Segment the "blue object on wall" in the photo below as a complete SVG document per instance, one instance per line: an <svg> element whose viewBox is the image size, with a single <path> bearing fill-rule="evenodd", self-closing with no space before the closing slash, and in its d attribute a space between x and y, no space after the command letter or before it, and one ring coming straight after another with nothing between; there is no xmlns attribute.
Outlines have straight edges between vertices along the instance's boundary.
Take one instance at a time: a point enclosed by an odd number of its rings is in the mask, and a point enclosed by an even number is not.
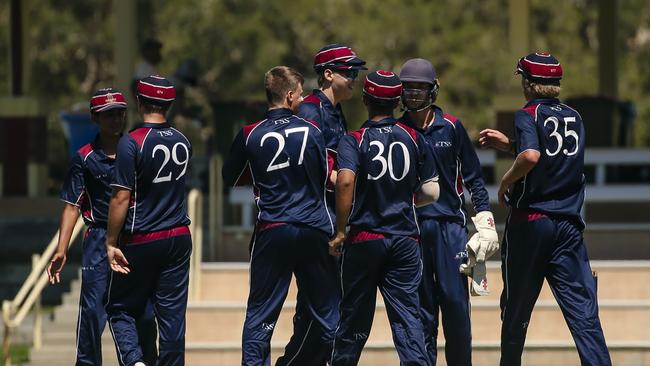
<svg viewBox="0 0 650 366"><path fill-rule="evenodd" d="M64 135L68 141L69 156L72 157L77 150L86 144L94 140L99 131L98 126L92 120L89 112L60 112L58 117L62 120L63 124Z"/></svg>

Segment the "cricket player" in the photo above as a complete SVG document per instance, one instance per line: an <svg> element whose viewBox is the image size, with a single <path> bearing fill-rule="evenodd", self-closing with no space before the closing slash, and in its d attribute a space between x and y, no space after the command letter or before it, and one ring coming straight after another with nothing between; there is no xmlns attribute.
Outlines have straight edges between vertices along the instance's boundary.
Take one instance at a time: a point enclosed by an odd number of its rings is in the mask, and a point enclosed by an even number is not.
<svg viewBox="0 0 650 366"><path fill-rule="evenodd" d="M425 332L425 343L431 364L435 365L437 361L437 337L440 312L446 341L445 352L447 364L458 366L471 366L471 341L470 308L467 274L472 274L472 267L477 261L483 262L498 249L498 238L489 204L489 198L481 172L480 162L464 127L460 120L434 104L439 90L439 83L434 66L426 59L416 58L407 61L401 68L400 79L403 84L402 103L406 111L400 120L405 124L421 132L433 149L437 161L441 194L436 203L419 208L417 212L422 244L423 273L420 289L421 310ZM463 185L469 190L476 216L472 218L478 231L468 248L467 214L465 207ZM460 266L464 266L464 272L459 272Z"/></svg>
<svg viewBox="0 0 650 366"><path fill-rule="evenodd" d="M319 50L314 57L313 67L318 76L319 88L313 90L311 94L304 99L299 108L298 116L318 123L322 131L327 149L329 166L333 173L328 184L327 203L333 217L335 212L335 199L333 191L336 180L336 150L340 140L347 132L347 124L340 102L351 99L360 70L366 70L365 61L359 58L350 47L339 44L330 44ZM294 333L286 347L284 355L277 360L276 366L300 365L305 366L317 366L324 365L332 352L321 353L321 335L303 300L303 294L299 291L297 296L296 313L294 317ZM338 262L336 258L330 257L330 271L338 277ZM339 293L331 295L341 297Z"/></svg>
<svg viewBox="0 0 650 366"><path fill-rule="evenodd" d="M595 279L592 274L583 238L584 223L579 214L584 201L585 179L583 174L584 162L585 132L581 115L558 99L563 71L558 59L547 53L533 53L519 59L515 72L521 75L521 83L526 105L515 113L515 140L511 141L499 131L488 129L481 132L480 144L513 153L516 157L512 167L504 174L499 187L499 202L510 207L502 251L502 272L504 288L501 298L502 331L501 336L501 366L520 366L529 321L544 280L548 281L574 339L582 365L609 366L611 362L598 315Z"/></svg>
<svg viewBox="0 0 650 366"><path fill-rule="evenodd" d="M224 163L223 176L226 183L232 185L247 171L251 174L259 213L251 249L250 272L250 288L242 341L242 366L270 365L270 340L290 285L292 274L296 277L299 290L303 297L304 305L319 331L319 354L330 351L338 317L338 277L331 271L327 240L333 235L333 222L326 205L325 194L328 172L326 145L318 123L295 116L301 101L303 77L294 69L280 65L266 72L264 81L269 108L264 119L244 127L234 139L228 160Z"/></svg>
<svg viewBox="0 0 650 366"><path fill-rule="evenodd" d="M369 74L365 80L363 100L367 108L369 118L360 129L344 136L338 147L338 172L336 188L337 208L336 236L330 243L330 254L341 255L341 283L343 295L340 306L341 319L337 328L331 362L332 366L356 365L370 333L375 307L377 287L382 294L391 326L394 342L402 365L430 365L425 349L423 328L419 312L418 288L422 270L418 228L415 207L434 202L439 195L438 178L433 153L422 135L412 128L401 123L393 117L393 111L398 104L402 89L401 81L394 73L380 70ZM345 232L349 223L349 233Z"/></svg>
<svg viewBox="0 0 650 366"><path fill-rule="evenodd" d="M192 153L191 143L165 120L165 115L175 97L174 86L166 79L159 76L149 76L139 81L137 87L138 108L144 123L121 138L118 145L114 177L111 184L113 191L110 203L106 244L108 261L112 270L107 297L107 310L110 328L116 344L120 366L144 366L141 344L136 334L134 320L144 311L146 303L151 300L154 306L159 330L159 357L155 365L184 365L185 337L185 317L188 294L189 267L192 244L189 228L190 221L186 212L185 185L186 174Z"/></svg>
<svg viewBox="0 0 650 366"><path fill-rule="evenodd" d="M55 284L60 282L60 273L65 265L67 252L73 229L81 211L85 223L88 227L83 241L81 287L78 322L76 332L76 365L102 365L101 337L105 327L107 318L104 303L110 272L106 256L105 244L109 202L112 190L110 184L113 174L117 145L125 125L125 116L127 104L122 93L110 87L96 91L90 101L91 118L99 127L99 133L94 141L81 147L73 157L60 197L65 204L61 216L58 246L47 269L50 282ZM152 308L148 307L138 322L138 328L143 344L144 359L148 362L156 362L156 326Z"/></svg>

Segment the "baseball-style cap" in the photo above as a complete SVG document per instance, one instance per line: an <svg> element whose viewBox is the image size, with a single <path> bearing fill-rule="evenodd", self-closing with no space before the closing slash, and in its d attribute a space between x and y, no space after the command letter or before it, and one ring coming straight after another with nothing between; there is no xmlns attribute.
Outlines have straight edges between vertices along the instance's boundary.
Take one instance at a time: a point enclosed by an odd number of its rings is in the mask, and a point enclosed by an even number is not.
<svg viewBox="0 0 650 366"><path fill-rule="evenodd" d="M520 74L530 81L535 83L542 84L559 85L563 75L563 71L559 61L555 57L548 53L532 53L519 59L516 68L515 74Z"/></svg>
<svg viewBox="0 0 650 366"><path fill-rule="evenodd" d="M366 62L358 57L354 51L349 47L338 44L330 44L320 49L315 56L314 61L314 69L318 72L328 68L335 70L347 70L351 69L362 70L368 70L365 66Z"/></svg>
<svg viewBox="0 0 650 366"><path fill-rule="evenodd" d="M416 58L406 61L402 67L399 76L402 83L409 82L419 82L431 84L435 83L437 76L434 66L428 60L420 58Z"/></svg>
<svg viewBox="0 0 650 366"><path fill-rule="evenodd" d="M137 95L146 103L162 107L167 107L175 100L176 94L175 89L172 83L162 76L152 75L139 80L137 87Z"/></svg>
<svg viewBox="0 0 650 366"><path fill-rule="evenodd" d="M127 104L125 99L122 93L112 88L104 88L96 91L93 95L90 100L90 111L93 113L98 113L107 111L115 109L127 109Z"/></svg>
<svg viewBox="0 0 650 366"><path fill-rule="evenodd" d="M398 76L390 71L379 70L368 74L365 80L363 90L364 94L376 99L388 101L396 101L400 98L402 91L402 85Z"/></svg>

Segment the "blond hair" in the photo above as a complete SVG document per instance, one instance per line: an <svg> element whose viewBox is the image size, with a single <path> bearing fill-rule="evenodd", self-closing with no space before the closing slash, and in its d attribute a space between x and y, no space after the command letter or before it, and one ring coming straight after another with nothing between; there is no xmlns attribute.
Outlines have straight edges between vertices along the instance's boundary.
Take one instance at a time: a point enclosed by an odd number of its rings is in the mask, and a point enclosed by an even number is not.
<svg viewBox="0 0 650 366"><path fill-rule="evenodd" d="M276 66L265 73L264 84L268 103L272 105L283 103L288 92L297 90L299 86L304 83L304 78L300 73L291 67L283 66Z"/></svg>
<svg viewBox="0 0 650 366"><path fill-rule="evenodd" d="M539 84L532 82L524 78L524 88L527 94L531 95L535 97L546 98L558 98L562 88L558 85Z"/></svg>

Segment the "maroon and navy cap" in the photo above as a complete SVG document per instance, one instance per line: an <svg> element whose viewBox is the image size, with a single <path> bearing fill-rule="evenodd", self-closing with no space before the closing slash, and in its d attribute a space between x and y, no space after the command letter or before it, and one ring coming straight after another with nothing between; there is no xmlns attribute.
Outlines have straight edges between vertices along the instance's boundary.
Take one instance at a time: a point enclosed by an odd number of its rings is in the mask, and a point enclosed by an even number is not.
<svg viewBox="0 0 650 366"><path fill-rule="evenodd" d="M127 104L125 99L122 93L112 88L104 88L96 91L93 95L90 100L90 111L93 113L98 113L107 111L115 109L127 109Z"/></svg>
<svg viewBox="0 0 650 366"><path fill-rule="evenodd" d="M320 49L315 56L314 61L314 69L318 72L328 68L330 69L341 70L355 69L360 70L368 70L365 66L366 62L358 57L354 51L349 47L338 44L330 44Z"/></svg>
<svg viewBox="0 0 650 366"><path fill-rule="evenodd" d="M559 85L561 79L563 75L563 71L559 61L555 57L548 53L532 53L518 60L515 74L520 74L530 81L540 84L544 84Z"/></svg>
<svg viewBox="0 0 650 366"><path fill-rule="evenodd" d="M376 99L388 101L396 101L400 98L402 91L402 85L398 76L390 71L379 70L368 74L365 80L363 90L364 94Z"/></svg>
<svg viewBox="0 0 650 366"><path fill-rule="evenodd" d="M162 107L167 107L175 100L176 94L175 88L171 82L162 76L152 75L139 80L137 87L137 94L140 99L147 103Z"/></svg>

